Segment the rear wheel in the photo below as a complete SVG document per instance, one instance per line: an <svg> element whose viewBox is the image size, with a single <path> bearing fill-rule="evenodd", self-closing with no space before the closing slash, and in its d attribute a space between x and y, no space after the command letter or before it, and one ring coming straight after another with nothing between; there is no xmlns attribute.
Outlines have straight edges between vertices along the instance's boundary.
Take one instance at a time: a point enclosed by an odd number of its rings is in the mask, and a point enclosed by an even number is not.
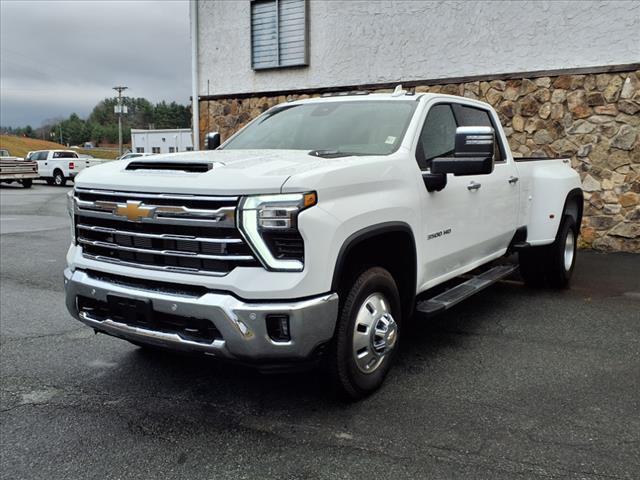
<svg viewBox="0 0 640 480"><path fill-rule="evenodd" d="M21 182L22 186L25 188L31 188L32 184L32 179L23 179Z"/></svg>
<svg viewBox="0 0 640 480"><path fill-rule="evenodd" d="M576 260L578 230L574 219L569 215L564 215L556 239L550 246L535 247L520 251L519 258L521 273L526 284L532 286L549 286L553 288L568 288Z"/></svg>
<svg viewBox="0 0 640 480"><path fill-rule="evenodd" d="M572 217L567 215L563 220L558 237L552 245L548 279L550 286L554 288L568 288L575 264L577 249L577 238L578 236L577 227Z"/></svg>
<svg viewBox="0 0 640 480"><path fill-rule="evenodd" d="M330 368L332 379L340 392L348 398L353 400L365 397L381 386L391 366L398 344L401 321L400 297L397 286L391 274L383 268L373 267L360 274L350 288L344 292L346 296L340 310L336 332L330 352Z"/></svg>
<svg viewBox="0 0 640 480"><path fill-rule="evenodd" d="M67 181L67 180L62 171L60 170L55 170L54 172L53 183L57 186L65 186Z"/></svg>

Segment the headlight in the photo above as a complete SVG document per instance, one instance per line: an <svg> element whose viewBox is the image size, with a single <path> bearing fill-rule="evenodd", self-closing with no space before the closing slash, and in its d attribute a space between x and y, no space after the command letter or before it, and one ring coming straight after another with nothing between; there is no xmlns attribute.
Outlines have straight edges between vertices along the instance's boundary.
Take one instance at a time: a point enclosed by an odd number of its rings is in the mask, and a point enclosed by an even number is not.
<svg viewBox="0 0 640 480"><path fill-rule="evenodd" d="M317 202L317 196L315 192L310 193L270 195L245 197L241 200L238 210L238 227L256 255L267 269L281 271L301 271L304 266L304 245L298 229L298 216L304 209L314 206Z"/></svg>
<svg viewBox="0 0 640 480"><path fill-rule="evenodd" d="M71 241L74 245L76 240L75 237L75 203L74 190L70 190L67 194L67 210L69 214L70 218L71 226Z"/></svg>

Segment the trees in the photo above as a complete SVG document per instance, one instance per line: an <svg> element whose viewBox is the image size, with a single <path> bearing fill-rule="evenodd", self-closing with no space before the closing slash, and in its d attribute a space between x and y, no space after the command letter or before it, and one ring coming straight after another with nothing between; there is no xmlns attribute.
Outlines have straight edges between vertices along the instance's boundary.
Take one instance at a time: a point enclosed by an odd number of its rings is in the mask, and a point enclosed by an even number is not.
<svg viewBox="0 0 640 480"><path fill-rule="evenodd" d="M71 145L77 145L89 140L84 136L86 132L85 129L85 121L81 119L76 113L72 113L68 119L61 122L63 141Z"/></svg>
<svg viewBox="0 0 640 480"><path fill-rule="evenodd" d="M2 131L11 134L36 138L50 138L51 131L55 133L55 139L60 142L60 131L62 131L62 142L71 145L80 145L91 140L95 144L106 143L115 144L118 140L118 118L114 110L118 100L114 98L105 98L96 105L86 120L73 113L66 119L58 118L45 121L42 126L35 130L29 125L23 128L2 127ZM128 113L122 116L123 130L123 140L126 144L130 141L132 128L150 129L155 128L190 128L191 118L189 107L174 102L168 103L164 101L154 104L143 98L124 97L123 102L127 107Z"/></svg>
<svg viewBox="0 0 640 480"><path fill-rule="evenodd" d="M36 132L30 124L25 127L16 127L18 128L10 127L0 127L0 133L5 134L19 136L23 136L32 138L36 138Z"/></svg>
<svg viewBox="0 0 640 480"><path fill-rule="evenodd" d="M174 129L177 128L186 128L190 126L190 112L188 107L172 102L168 105L164 100L153 107L152 117L153 119L152 123L154 127L159 129L166 128Z"/></svg>

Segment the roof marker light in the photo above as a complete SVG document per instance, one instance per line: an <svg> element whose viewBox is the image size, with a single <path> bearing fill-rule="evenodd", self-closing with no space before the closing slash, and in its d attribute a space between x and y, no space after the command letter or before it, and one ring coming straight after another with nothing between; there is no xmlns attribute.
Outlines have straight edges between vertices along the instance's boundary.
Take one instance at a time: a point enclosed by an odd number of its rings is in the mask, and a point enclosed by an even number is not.
<svg viewBox="0 0 640 480"><path fill-rule="evenodd" d="M393 97L396 97L405 95L407 92L405 89L404 91L401 84L400 84L396 86L392 94Z"/></svg>

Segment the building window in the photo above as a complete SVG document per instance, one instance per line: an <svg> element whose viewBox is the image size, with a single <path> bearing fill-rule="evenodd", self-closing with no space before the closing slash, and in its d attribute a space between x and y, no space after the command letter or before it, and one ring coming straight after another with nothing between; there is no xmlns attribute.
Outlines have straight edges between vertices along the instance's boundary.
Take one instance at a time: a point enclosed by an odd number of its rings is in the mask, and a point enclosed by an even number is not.
<svg viewBox="0 0 640 480"><path fill-rule="evenodd" d="M252 66L254 70L295 66L303 66L308 64L307 0L254 0L251 4L251 32Z"/></svg>
<svg viewBox="0 0 640 480"><path fill-rule="evenodd" d="M186 151L193 151L193 147L189 146L187 148L186 146Z"/></svg>
<svg viewBox="0 0 640 480"><path fill-rule="evenodd" d="M175 148L173 147L169 147L169 153L175 153Z"/></svg>
<svg viewBox="0 0 640 480"><path fill-rule="evenodd" d="M160 152L160 147L152 147L152 153L155 154L159 154Z"/></svg>
<svg viewBox="0 0 640 480"><path fill-rule="evenodd" d="M144 153L144 147L136 147L136 153Z"/></svg>

